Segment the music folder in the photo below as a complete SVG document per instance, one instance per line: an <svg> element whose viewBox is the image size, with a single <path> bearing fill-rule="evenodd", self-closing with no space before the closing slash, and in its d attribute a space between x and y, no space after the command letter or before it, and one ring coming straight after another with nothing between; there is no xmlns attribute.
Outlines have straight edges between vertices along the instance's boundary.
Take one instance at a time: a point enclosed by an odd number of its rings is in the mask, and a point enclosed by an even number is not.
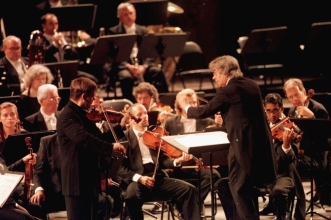
<svg viewBox="0 0 331 220"><path fill-rule="evenodd" d="M206 132L186 134L181 135L163 136L161 138L168 143L173 146L180 150L189 154L193 154L211 152L217 151L228 150L230 146L230 144L226 133L222 131L216 131L212 132Z"/></svg>
<svg viewBox="0 0 331 220"><path fill-rule="evenodd" d="M1 209L11 195L18 185L22 180L24 175L24 173L17 172L3 171L2 172L2 168L0 165L0 207Z"/></svg>
<svg viewBox="0 0 331 220"><path fill-rule="evenodd" d="M52 130L52 131L48 130L46 131L26 132L18 134L10 135L7 138L4 143L3 151L2 153L7 165L8 166L14 163L30 153L26 144L25 139L26 137L30 137L31 139L30 143L35 154L38 150L40 145L40 139L45 136L54 134L56 131Z"/></svg>

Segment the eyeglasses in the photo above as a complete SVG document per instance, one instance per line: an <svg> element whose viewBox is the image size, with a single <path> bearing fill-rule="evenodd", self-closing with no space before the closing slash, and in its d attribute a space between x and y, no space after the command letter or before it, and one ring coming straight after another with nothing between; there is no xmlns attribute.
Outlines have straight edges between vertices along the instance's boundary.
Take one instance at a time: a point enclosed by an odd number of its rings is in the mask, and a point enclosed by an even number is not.
<svg viewBox="0 0 331 220"><path fill-rule="evenodd" d="M272 110L268 110L264 111L268 114L272 114L270 113L274 114L278 113L280 109L281 108L276 108Z"/></svg>
<svg viewBox="0 0 331 220"><path fill-rule="evenodd" d="M12 47L8 48L10 51L18 51L22 49L22 47Z"/></svg>
<svg viewBox="0 0 331 220"><path fill-rule="evenodd" d="M47 99L50 101L55 101L60 102L61 101L61 97L52 97Z"/></svg>

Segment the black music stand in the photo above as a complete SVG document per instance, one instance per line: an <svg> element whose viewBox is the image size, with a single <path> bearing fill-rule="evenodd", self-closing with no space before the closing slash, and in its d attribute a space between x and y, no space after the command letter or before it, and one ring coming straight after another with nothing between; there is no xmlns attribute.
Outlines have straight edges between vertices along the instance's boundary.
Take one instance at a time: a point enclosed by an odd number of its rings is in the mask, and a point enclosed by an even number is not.
<svg viewBox="0 0 331 220"><path fill-rule="evenodd" d="M77 5L69 5L58 7L53 7L49 9L49 13L52 13L56 15L58 19L59 25L59 31L68 31L87 30L92 29L94 26L95 19L96 15L97 5L91 4L79 4Z"/></svg>
<svg viewBox="0 0 331 220"><path fill-rule="evenodd" d="M210 162L212 165L212 152L219 151L225 151L229 149L230 145L229 141L227 137L227 133L219 131L213 132L197 132L179 135L167 136L162 136L161 139L180 150L189 154L204 153L209 153L210 157ZM215 214L216 216L215 210L214 193L213 195L214 190L213 181L213 166L210 166L210 173L211 175L210 179L211 197L212 208L211 219L215 219ZM202 201L199 199L200 203ZM201 206L198 207L201 208ZM200 212L201 214L201 209Z"/></svg>
<svg viewBox="0 0 331 220"><path fill-rule="evenodd" d="M56 80L57 78L57 83L59 82L59 78L58 74L60 73L62 80L63 87L70 87L70 84L73 79L77 78L77 74L79 63L78 59L74 61L55 62L49 63L44 63L43 65L49 68L53 75Z"/></svg>
<svg viewBox="0 0 331 220"><path fill-rule="evenodd" d="M303 138L300 143L300 147L302 144L311 151L309 156L311 160L311 195L310 204L307 210L306 215L311 214L311 220L315 214L326 219L331 219L321 214L314 211L313 184L313 159L314 161L313 155L314 151L321 151L330 150L331 146L329 146L329 149L325 149L318 146L319 140L326 140L331 137L331 119L315 119L295 118L291 119L304 133ZM317 194L320 189L317 189Z"/></svg>
<svg viewBox="0 0 331 220"><path fill-rule="evenodd" d="M4 103L5 102L10 102L16 105L19 101L21 99L20 96L21 95L17 95L13 96L1 96L0 99L0 104Z"/></svg>
<svg viewBox="0 0 331 220"><path fill-rule="evenodd" d="M188 33L156 33L158 34L144 36L140 45L137 57L141 59L151 58L155 58L160 57L162 66L164 61L166 57L173 57L180 56L184 49L185 43L188 39Z"/></svg>
<svg viewBox="0 0 331 220"><path fill-rule="evenodd" d="M136 34L119 34L115 35L110 35L104 36L97 38L97 41L91 56L90 64L101 64L117 62L127 61L130 59L130 55L135 42L136 42L137 36Z"/></svg>
<svg viewBox="0 0 331 220"><path fill-rule="evenodd" d="M21 159L30 153L27 146L26 145L25 138L30 136L31 140L30 142L33 149L33 152L37 152L39 148L40 144L40 139L45 136L54 134L57 132L55 131L40 131L36 132L31 132L23 133L19 134L9 135L5 141L2 153L7 165L10 165Z"/></svg>
<svg viewBox="0 0 331 220"><path fill-rule="evenodd" d="M167 16L168 0L147 0L149 1L144 0L141 0L137 1L129 1L130 3L134 5L136 12L137 16L136 23L138 24L147 26L148 25L155 25L166 24L167 22Z"/></svg>
<svg viewBox="0 0 331 220"><path fill-rule="evenodd" d="M247 67L249 71L256 69L261 69L264 71L267 69L283 67L283 57L282 53L283 45L287 30L287 26L280 26L282 27L270 28L256 29L252 30L241 52L248 67ZM262 74L264 75L264 85L267 86L266 74ZM282 82L284 81L280 74ZM270 80L272 85L272 77Z"/></svg>

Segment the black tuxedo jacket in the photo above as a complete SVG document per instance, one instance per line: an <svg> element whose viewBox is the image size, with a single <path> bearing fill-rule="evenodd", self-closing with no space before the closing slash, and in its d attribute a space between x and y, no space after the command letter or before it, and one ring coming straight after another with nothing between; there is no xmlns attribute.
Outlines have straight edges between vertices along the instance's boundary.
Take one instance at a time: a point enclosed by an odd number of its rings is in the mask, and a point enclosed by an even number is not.
<svg viewBox="0 0 331 220"><path fill-rule="evenodd" d="M6 73L6 75L5 76L3 72L0 72L0 80L2 84L2 87L5 88L5 91L3 91L4 93L0 95L11 95L13 91L14 93L12 94L17 95L21 94L20 85L20 81L19 76L16 70L6 57L4 57L0 59L0 66L3 66ZM27 58L22 57L21 59L24 64L28 66L28 62Z"/></svg>
<svg viewBox="0 0 331 220"><path fill-rule="evenodd" d="M253 80L243 77L230 79L225 87L218 89L215 95L205 106L196 108L190 107L187 112L188 118L206 118L220 112L224 121L228 135L230 146L229 151L233 152L234 156L240 164L240 167L251 177L256 184L265 184L266 178L269 183L273 182L276 176L276 167L275 156L269 124L264 111L260 89L258 85ZM229 167L233 165L229 164Z"/></svg>
<svg viewBox="0 0 331 220"><path fill-rule="evenodd" d="M46 123L43 116L39 109L39 111L27 117L23 120L23 125L24 129L30 132L37 131L41 131L48 130L46 124ZM56 113L55 111L55 116L58 120L58 117L60 113L58 110Z"/></svg>
<svg viewBox="0 0 331 220"><path fill-rule="evenodd" d="M139 174L142 175L144 171L143 163L138 140L133 130L129 129L124 132L125 136L128 141L127 158L123 158L122 164L119 170L118 175L121 179L123 181L128 185L132 182L132 179L135 174ZM164 173L160 170L162 169L169 168L174 168L174 160L170 158L165 154L161 151L160 154L158 164L158 172L160 173ZM154 150L150 149L150 152L155 165L157 161L157 150Z"/></svg>
<svg viewBox="0 0 331 220"><path fill-rule="evenodd" d="M38 152L37 162L35 166L34 175L34 188L41 187L43 188L46 195L50 193L56 193L61 191L61 161L60 146L57 138L57 134L47 136L40 138L40 146Z"/></svg>
<svg viewBox="0 0 331 220"><path fill-rule="evenodd" d="M69 101L60 114L57 123L57 132L60 144L61 154L61 170L66 171L61 173L61 180L63 196L98 196L98 193L101 192L100 179L100 174L98 162L98 157L100 154L109 156L112 153L113 145L100 139L101 133L94 123L89 120L86 115L86 111L71 101Z"/></svg>

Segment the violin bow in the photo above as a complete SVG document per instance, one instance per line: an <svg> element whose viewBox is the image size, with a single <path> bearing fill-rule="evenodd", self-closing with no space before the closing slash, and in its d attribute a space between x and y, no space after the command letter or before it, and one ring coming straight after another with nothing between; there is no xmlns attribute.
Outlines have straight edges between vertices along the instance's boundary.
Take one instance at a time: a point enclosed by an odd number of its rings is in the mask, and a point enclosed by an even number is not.
<svg viewBox="0 0 331 220"><path fill-rule="evenodd" d="M153 175L152 178L155 179L156 171L157 171L157 167L159 162L159 158L162 145L163 140L164 139L160 138L159 146L156 159L156 163L154 169ZM165 128L164 129L165 123L165 121L163 121L161 125L162 131L160 135L163 136Z"/></svg>

